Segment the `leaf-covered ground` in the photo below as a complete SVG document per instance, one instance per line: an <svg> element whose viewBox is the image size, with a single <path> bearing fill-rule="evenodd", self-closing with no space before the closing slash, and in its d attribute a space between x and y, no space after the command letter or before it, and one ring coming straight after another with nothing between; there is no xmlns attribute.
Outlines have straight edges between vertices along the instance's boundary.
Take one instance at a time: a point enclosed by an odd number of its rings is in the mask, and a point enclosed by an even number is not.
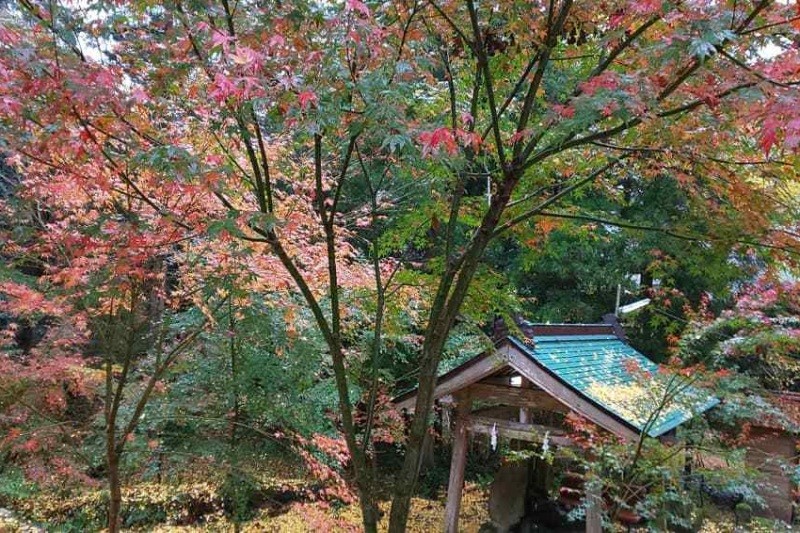
<svg viewBox="0 0 800 533"><path fill-rule="evenodd" d="M172 533L177 532L234 532L234 525L222 510L221 501L211 485L198 483L178 486L141 484L127 490L125 496L128 515L139 513L153 517L162 516L164 521L125 529L132 532ZM280 507L266 505L252 518L240 524L240 532L353 532L360 531L361 517L357 505L338 507L319 502L293 502ZM102 498L100 492L92 492L77 498L61 499L43 495L30 500L16 513L0 508L0 533L30 533L56 529L79 532L82 514L84 520L91 517L94 512L102 512ZM790 530L787 525L756 518L745 525L738 525L729 513L712 511L699 533L770 533ZM477 533L489 519L487 507L488 491L475 485L468 485L463 496L459 531L466 533ZM424 533L443 530L444 496L436 500L414 498L408 531L412 533ZM385 531L388 525L389 502L382 502L381 508L385 515L380 524L381 531ZM292 490L299 487L289 480L285 486ZM189 516L191 512L207 511L203 515ZM186 525L179 525L188 520L193 523Z"/></svg>
<svg viewBox="0 0 800 533"><path fill-rule="evenodd" d="M223 503L215 487L207 483L175 485L142 483L123 491L124 513L128 520L138 521L140 525L126 529L130 531L153 531L165 533L175 531L233 531L233 524L224 512ZM14 513L7 511L0 515L0 533L36 530L34 524L50 529L73 531L88 531L98 529L93 525L102 523L105 506L103 493L99 490L68 498L42 494L19 503ZM283 503L266 499L254 517L240 524L241 531L301 532L306 531L359 531L361 522L360 511L356 505L336 506L317 501L302 501L302 496L298 496L298 501ZM419 498L413 500L409 532L439 531L443 529L444 497L436 501ZM461 532L477 532L488 519L485 490L469 485L465 491L462 503ZM285 480L276 495L302 495L304 486L298 481ZM384 530L388 524L389 502L383 502L380 507L385 514L381 525Z"/></svg>
<svg viewBox="0 0 800 533"><path fill-rule="evenodd" d="M291 508L288 512L276 517L261 516L245 525L242 531L309 531L322 528L326 531L360 531L361 515L357 506L349 506L338 511L331 509L323 510L319 506L299 505ZM417 498L412 500L412 509L408 531L414 533L426 533L432 531L443 531L444 527L443 520L445 503L444 498L435 501ZM468 486L463 497L460 524L460 531L467 533L476 533L489 518L486 503L486 493L475 486ZM388 526L389 502L383 502L380 507L385 513L379 527L384 531Z"/></svg>

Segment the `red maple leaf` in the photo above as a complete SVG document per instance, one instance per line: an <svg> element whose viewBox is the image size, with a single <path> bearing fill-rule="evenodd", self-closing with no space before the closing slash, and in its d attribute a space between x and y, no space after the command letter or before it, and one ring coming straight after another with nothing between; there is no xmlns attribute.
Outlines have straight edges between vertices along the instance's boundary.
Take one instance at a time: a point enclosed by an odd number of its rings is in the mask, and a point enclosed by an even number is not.
<svg viewBox="0 0 800 533"><path fill-rule="evenodd" d="M770 117L765 119L762 125L761 137L760 138L759 145L764 151L765 155L769 155L771 148L775 143L777 139L778 122L774 117Z"/></svg>
<svg viewBox="0 0 800 533"><path fill-rule="evenodd" d="M452 130L446 127L442 127L430 132L423 132L418 136L423 146L422 154L425 156L436 153L442 146L448 154L453 155L457 152L458 146Z"/></svg>
<svg viewBox="0 0 800 533"><path fill-rule="evenodd" d="M309 90L305 90L298 94L298 99L300 106L302 110L307 110L311 106L316 104L318 100L317 96L314 92Z"/></svg>

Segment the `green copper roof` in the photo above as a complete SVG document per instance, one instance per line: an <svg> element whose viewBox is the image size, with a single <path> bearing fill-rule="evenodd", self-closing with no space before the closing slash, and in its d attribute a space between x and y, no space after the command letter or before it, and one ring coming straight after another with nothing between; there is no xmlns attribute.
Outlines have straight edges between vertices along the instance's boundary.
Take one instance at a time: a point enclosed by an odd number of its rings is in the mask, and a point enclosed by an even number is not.
<svg viewBox="0 0 800 533"><path fill-rule="evenodd" d="M503 367L492 366L503 359L491 359L508 344L561 384L634 432L656 437L662 436L686 421L718 404L720 401L701 389L690 385L691 378L665 372L657 365L612 333L614 327L604 324L526 324L528 338L523 342L508 334L496 341L495 348L478 354L471 350L463 350L460 356L440 364L437 388L440 395L453 393L452 383L460 383L461 389L472 382L463 380L463 376L476 366L479 370L472 372L472 379L479 380L487 376L486 372L508 376L511 369L521 374L532 370L515 369L515 358L506 359ZM394 399L397 404L408 403L416 393L416 388L401 394ZM536 383L536 378L529 375L529 379Z"/></svg>
<svg viewBox="0 0 800 533"><path fill-rule="evenodd" d="M512 336L508 339L547 371L592 402L638 430L654 437L662 435L696 415L716 405L719 401L698 389L688 385L686 378L660 372L657 365L615 336L607 335L570 335L566 336L536 336L534 344L523 343Z"/></svg>

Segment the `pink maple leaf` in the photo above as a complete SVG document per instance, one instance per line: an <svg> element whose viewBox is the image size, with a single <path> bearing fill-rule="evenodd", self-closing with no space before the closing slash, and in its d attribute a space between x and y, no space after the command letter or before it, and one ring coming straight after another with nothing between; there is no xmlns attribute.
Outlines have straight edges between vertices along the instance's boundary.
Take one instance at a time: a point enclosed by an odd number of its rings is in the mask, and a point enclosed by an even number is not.
<svg viewBox="0 0 800 533"><path fill-rule="evenodd" d="M213 87L210 93L213 98L219 103L224 102L227 98L236 94L237 90L236 86L231 79L222 73L216 73L214 80Z"/></svg>
<svg viewBox="0 0 800 533"><path fill-rule="evenodd" d="M612 90L618 88L618 80L615 74L609 72L605 72L588 80L580 84L580 89L588 96L592 96L600 89Z"/></svg>
<svg viewBox="0 0 800 533"><path fill-rule="evenodd" d="M250 65L257 62L258 58L258 54L251 48L243 46L237 46L236 51L230 56L234 63L238 65Z"/></svg>
<svg viewBox="0 0 800 533"><path fill-rule="evenodd" d="M211 36L212 46L215 47L221 47L226 53L231 39L229 36L225 34L220 31L213 31Z"/></svg>
<svg viewBox="0 0 800 533"><path fill-rule="evenodd" d="M346 10L352 12L356 12L366 17L370 17L370 12L368 6L364 3L359 0L347 0L346 5Z"/></svg>
<svg viewBox="0 0 800 533"><path fill-rule="evenodd" d="M4 112L4 114L11 115L15 115L21 112L23 106L18 100L11 98L7 96L2 96L0 99L0 107Z"/></svg>
<svg viewBox="0 0 800 533"><path fill-rule="evenodd" d="M269 39L268 44L271 48L280 47L281 47L285 44L285 40L283 36L279 35L274 35Z"/></svg>
<svg viewBox="0 0 800 533"><path fill-rule="evenodd" d="M0 26L0 42L11 46L15 46L19 41L20 37L19 33L8 28Z"/></svg>
<svg viewBox="0 0 800 533"><path fill-rule="evenodd" d="M575 109L572 105L567 105L553 104L553 108L561 117L568 118L573 118L575 114Z"/></svg>
<svg viewBox="0 0 800 533"><path fill-rule="evenodd" d="M796 150L800 144L800 118L796 118L789 121L785 129L786 131L784 143L785 147L791 150Z"/></svg>

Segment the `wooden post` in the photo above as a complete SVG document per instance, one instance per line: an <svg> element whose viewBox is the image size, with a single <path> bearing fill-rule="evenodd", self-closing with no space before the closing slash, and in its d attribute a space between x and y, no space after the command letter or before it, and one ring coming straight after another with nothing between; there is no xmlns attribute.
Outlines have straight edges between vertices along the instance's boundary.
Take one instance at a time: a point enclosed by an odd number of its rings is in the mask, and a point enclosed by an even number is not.
<svg viewBox="0 0 800 533"><path fill-rule="evenodd" d="M457 533L460 507L464 479L469 421L472 401L467 394L458 396L457 401L455 427L453 434L452 454L445 514L445 533Z"/></svg>
<svg viewBox="0 0 800 533"><path fill-rule="evenodd" d="M594 486L591 479L587 479L585 486L587 503L586 508L586 533L602 533L602 515L601 508L602 502L598 487Z"/></svg>
<svg viewBox="0 0 800 533"><path fill-rule="evenodd" d="M519 422L524 424L529 423L531 419L530 415L530 411L528 407L520 407L519 414ZM527 378L523 377L522 376L520 388L531 388L532 384Z"/></svg>
<svg viewBox="0 0 800 533"><path fill-rule="evenodd" d="M442 420L441 424L442 426L442 440L446 443L451 443L453 435L452 420L452 416L453 410L452 405L448 404L442 406L441 414Z"/></svg>

